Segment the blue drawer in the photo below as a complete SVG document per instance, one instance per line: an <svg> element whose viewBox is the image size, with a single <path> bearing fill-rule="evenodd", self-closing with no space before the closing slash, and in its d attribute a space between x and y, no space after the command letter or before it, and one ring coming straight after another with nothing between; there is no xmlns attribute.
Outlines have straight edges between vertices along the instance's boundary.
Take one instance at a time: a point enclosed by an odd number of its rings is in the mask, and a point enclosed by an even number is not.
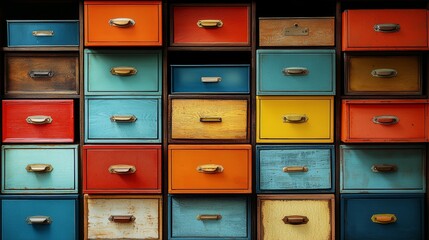
<svg viewBox="0 0 429 240"><path fill-rule="evenodd" d="M250 211L250 201L244 197L195 197L169 196L168 209L169 220L168 224L169 232L169 239L251 239L250 232L250 222L251 218Z"/></svg>
<svg viewBox="0 0 429 240"><path fill-rule="evenodd" d="M340 145L340 164L341 168L340 175L340 192L346 193L424 193L426 189L425 171L426 153L424 145L406 145L402 146L394 145L356 145Z"/></svg>
<svg viewBox="0 0 429 240"><path fill-rule="evenodd" d="M248 94L250 91L250 65L244 65L171 65L171 93L174 94L200 93L209 94Z"/></svg>
<svg viewBox="0 0 429 240"><path fill-rule="evenodd" d="M2 157L1 161L2 169L2 193L78 193L78 172L77 168L78 158L78 145L2 145Z"/></svg>
<svg viewBox="0 0 429 240"><path fill-rule="evenodd" d="M74 240L79 239L78 222L79 215L78 200L78 195L60 196L20 196L13 195L9 196L2 196L1 205L2 209L1 213L2 217L2 228L1 235L3 240L59 240Z"/></svg>
<svg viewBox="0 0 429 240"><path fill-rule="evenodd" d="M424 203L424 194L400 194L396 195L390 194L343 194L341 197L341 240L377 240L381 239L398 240L410 239L415 240L424 240L424 220L425 216Z"/></svg>
<svg viewBox="0 0 429 240"><path fill-rule="evenodd" d="M328 50L324 49L318 50L309 50L257 50L257 95L335 95L335 50Z"/></svg>
<svg viewBox="0 0 429 240"><path fill-rule="evenodd" d="M161 143L161 97L152 97L89 97L85 99L85 143L118 143L122 142L131 143Z"/></svg>
<svg viewBox="0 0 429 240"><path fill-rule="evenodd" d="M162 78L162 56L160 50L95 50L85 49L85 66L84 71L85 75L84 82L86 95L161 95L162 87L161 88Z"/></svg>
<svg viewBox="0 0 429 240"><path fill-rule="evenodd" d="M31 47L54 46L79 46L79 22L76 20L48 20L44 21L32 20L7 20L8 47Z"/></svg>
<svg viewBox="0 0 429 240"><path fill-rule="evenodd" d="M257 166L256 175L257 193L282 192L333 192L333 187L334 171L333 171L334 147L331 145L321 145L315 146L307 145L278 145L274 146L266 145L256 145L256 159Z"/></svg>

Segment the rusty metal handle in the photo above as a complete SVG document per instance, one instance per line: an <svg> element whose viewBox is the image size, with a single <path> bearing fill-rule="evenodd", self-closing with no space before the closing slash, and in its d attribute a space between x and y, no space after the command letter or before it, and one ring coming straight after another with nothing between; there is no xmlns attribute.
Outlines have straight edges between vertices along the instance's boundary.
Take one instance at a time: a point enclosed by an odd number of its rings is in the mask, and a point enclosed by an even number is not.
<svg viewBox="0 0 429 240"><path fill-rule="evenodd" d="M285 216L282 220L285 224L298 225L304 224L308 223L309 220L308 217L299 215L292 215L288 216Z"/></svg>
<svg viewBox="0 0 429 240"><path fill-rule="evenodd" d="M374 164L376 165L372 165L371 170L374 172L395 172L397 171L397 167L396 165L382 164Z"/></svg>

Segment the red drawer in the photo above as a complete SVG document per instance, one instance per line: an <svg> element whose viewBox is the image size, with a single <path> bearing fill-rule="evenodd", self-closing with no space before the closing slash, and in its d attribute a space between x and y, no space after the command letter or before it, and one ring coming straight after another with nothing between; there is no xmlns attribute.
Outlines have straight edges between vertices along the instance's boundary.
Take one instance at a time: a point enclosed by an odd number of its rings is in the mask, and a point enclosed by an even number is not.
<svg viewBox="0 0 429 240"><path fill-rule="evenodd" d="M3 142L9 143L20 142L18 143L50 142L74 142L74 107L73 100L2 100L2 138Z"/></svg>
<svg viewBox="0 0 429 240"><path fill-rule="evenodd" d="M161 193L161 145L85 145L83 148L83 193Z"/></svg>

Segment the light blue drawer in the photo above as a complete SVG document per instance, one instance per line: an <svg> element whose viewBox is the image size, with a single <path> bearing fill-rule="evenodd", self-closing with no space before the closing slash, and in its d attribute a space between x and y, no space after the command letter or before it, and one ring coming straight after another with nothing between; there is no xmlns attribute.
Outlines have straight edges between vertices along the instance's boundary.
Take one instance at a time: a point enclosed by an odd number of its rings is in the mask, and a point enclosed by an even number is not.
<svg viewBox="0 0 429 240"><path fill-rule="evenodd" d="M257 145L256 150L257 168L256 172L257 182L257 193L284 192L333 192L333 188L334 170L333 172L334 147L331 145L305 146L307 145L278 145L274 146L266 145Z"/></svg>
<svg viewBox="0 0 429 240"><path fill-rule="evenodd" d="M43 21L33 20L7 20L8 47L31 47L54 46L79 46L79 22L76 20L47 20Z"/></svg>
<svg viewBox="0 0 429 240"><path fill-rule="evenodd" d="M2 193L10 194L21 193L42 193L46 194L53 193L78 193L78 172L77 168L78 158L78 145L2 145L2 157L1 161L2 169Z"/></svg>
<svg viewBox="0 0 429 240"><path fill-rule="evenodd" d="M257 50L257 95L335 95L335 50L322 49L318 50L312 50L307 49L303 50Z"/></svg>
<svg viewBox="0 0 429 240"><path fill-rule="evenodd" d="M169 220L168 224L169 230L169 239L247 239L251 240L250 231L250 201L244 197L197 197L169 196L168 209Z"/></svg>
<svg viewBox="0 0 429 240"><path fill-rule="evenodd" d="M160 50L95 50L85 49L85 66L84 71L85 75L84 82L86 95L161 95L162 87L161 88L162 78L162 56Z"/></svg>
<svg viewBox="0 0 429 240"><path fill-rule="evenodd" d="M395 145L340 145L340 164L341 168L340 175L340 191L344 193L403 193L407 192L412 193L424 193L426 188L425 173L426 151L424 145L405 145L401 146Z"/></svg>
<svg viewBox="0 0 429 240"><path fill-rule="evenodd" d="M186 94L191 93L214 94L248 94L250 91L250 65L171 65L171 94Z"/></svg>
<svg viewBox="0 0 429 240"><path fill-rule="evenodd" d="M153 96L155 97L89 97L85 99L85 143L118 143L122 142L131 143L161 143L161 97Z"/></svg>

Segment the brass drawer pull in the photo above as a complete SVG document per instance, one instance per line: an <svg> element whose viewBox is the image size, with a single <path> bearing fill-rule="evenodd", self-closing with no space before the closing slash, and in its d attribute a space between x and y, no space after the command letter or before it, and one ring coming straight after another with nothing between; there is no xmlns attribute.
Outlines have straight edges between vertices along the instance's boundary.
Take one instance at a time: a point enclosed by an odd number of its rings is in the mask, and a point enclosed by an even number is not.
<svg viewBox="0 0 429 240"><path fill-rule="evenodd" d="M132 174L136 172L136 167L131 165L111 165L108 170L109 170L110 173L115 174Z"/></svg>
<svg viewBox="0 0 429 240"><path fill-rule="evenodd" d="M54 76L54 72L50 70L33 70L29 72L28 73L31 78L50 78Z"/></svg>
<svg viewBox="0 0 429 240"><path fill-rule="evenodd" d="M287 166L289 167L284 167L283 170L283 172L308 172L308 168L304 166Z"/></svg>
<svg viewBox="0 0 429 240"><path fill-rule="evenodd" d="M51 172L53 169L52 165L48 164L28 164L25 169L27 170L27 172L44 173Z"/></svg>
<svg viewBox="0 0 429 240"><path fill-rule="evenodd" d="M29 116L26 118L26 122L30 124L48 124L52 123L53 120L51 116L45 116L39 115L41 116Z"/></svg>
<svg viewBox="0 0 429 240"><path fill-rule="evenodd" d="M214 214L216 215L198 215L196 219L199 220L203 221L204 220L221 220L222 218L222 216L218 214Z"/></svg>
<svg viewBox="0 0 429 240"><path fill-rule="evenodd" d="M307 68L303 67L287 67L289 68L284 68L282 71L284 75L290 75L299 76L308 75L309 71Z"/></svg>
<svg viewBox="0 0 429 240"><path fill-rule="evenodd" d="M390 33L398 32L400 29L400 24L390 23L386 23L388 24L376 24L372 27L375 29L373 30L377 32Z"/></svg>
<svg viewBox="0 0 429 240"><path fill-rule="evenodd" d="M399 118L395 116L383 115L385 116L374 116L372 120L375 124L387 125L391 125L396 124L399 122Z"/></svg>
<svg viewBox="0 0 429 240"><path fill-rule="evenodd" d="M291 114L283 116L283 122L286 123L304 123L308 121L308 117L304 114L300 115L301 114Z"/></svg>
<svg viewBox="0 0 429 240"><path fill-rule="evenodd" d="M130 27L134 26L136 23L133 19L129 18L113 18L115 19L110 19L109 22L110 25L116 27L124 27L122 28Z"/></svg>
<svg viewBox="0 0 429 240"><path fill-rule="evenodd" d="M32 35L36 37L53 37L54 35L54 31L50 30L34 30L36 31L32 31Z"/></svg>
<svg viewBox="0 0 429 240"><path fill-rule="evenodd" d="M112 68L111 68L110 72L112 75L123 76L131 76L137 74L137 69L133 67L114 67Z"/></svg>
<svg viewBox="0 0 429 240"><path fill-rule="evenodd" d="M374 172L395 172L397 171L397 167L396 165L380 164L374 164L376 165L372 165L371 170Z"/></svg>
<svg viewBox="0 0 429 240"><path fill-rule="evenodd" d="M222 118L220 117L200 117L200 122L222 122Z"/></svg>
<svg viewBox="0 0 429 240"><path fill-rule="evenodd" d="M220 77L201 77L201 82L206 83L216 83L221 82L222 78Z"/></svg>
<svg viewBox="0 0 429 240"><path fill-rule="evenodd" d="M223 166L215 164L204 164L206 165L202 165L198 166L196 170L201 173L219 173L223 172L224 169Z"/></svg>
<svg viewBox="0 0 429 240"><path fill-rule="evenodd" d="M42 225L51 224L52 222L51 218L48 216L29 216L31 217L27 217L26 220L27 224L33 224Z"/></svg>
<svg viewBox="0 0 429 240"><path fill-rule="evenodd" d="M132 215L111 215L108 219L109 221L117 223L129 223L134 222L136 218Z"/></svg>
<svg viewBox="0 0 429 240"><path fill-rule="evenodd" d="M373 77L384 78L392 78L397 76L397 71L394 69L374 69L371 73L371 74Z"/></svg>
<svg viewBox="0 0 429 240"><path fill-rule="evenodd" d="M393 223L397 221L397 217L393 214L373 214L371 218L372 222L380 224L388 224Z"/></svg>
<svg viewBox="0 0 429 240"><path fill-rule="evenodd" d="M112 122L125 123L131 123L136 122L137 118L136 116L132 115L113 115L115 116L111 116L110 119Z"/></svg>
<svg viewBox="0 0 429 240"><path fill-rule="evenodd" d="M203 28L219 28L223 26L223 22L220 20L200 20L197 22L197 26Z"/></svg>
<svg viewBox="0 0 429 240"><path fill-rule="evenodd" d="M292 215L290 216L285 216L282 220L285 224L298 225L304 224L308 223L309 220L308 217L304 216L296 215Z"/></svg>

